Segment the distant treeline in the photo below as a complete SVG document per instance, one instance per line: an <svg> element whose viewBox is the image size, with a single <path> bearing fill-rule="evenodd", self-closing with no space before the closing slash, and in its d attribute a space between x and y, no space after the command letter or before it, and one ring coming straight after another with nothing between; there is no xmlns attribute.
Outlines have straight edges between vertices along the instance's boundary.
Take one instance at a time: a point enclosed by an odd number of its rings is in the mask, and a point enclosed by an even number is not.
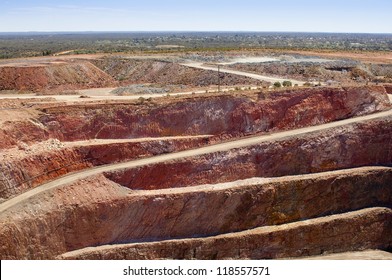
<svg viewBox="0 0 392 280"><path fill-rule="evenodd" d="M61 33L0 33L0 58L7 58L52 55L63 52L74 53L95 53L102 52L106 53L125 52L149 52L170 51L172 46L172 51L209 50L222 50L256 48L299 49L309 50L314 49L339 50L392 51L392 34L351 34L329 33L294 33L260 32L124 32L102 33L96 32L66 33ZM178 45L182 48L174 48ZM164 48L160 46L169 46Z"/></svg>

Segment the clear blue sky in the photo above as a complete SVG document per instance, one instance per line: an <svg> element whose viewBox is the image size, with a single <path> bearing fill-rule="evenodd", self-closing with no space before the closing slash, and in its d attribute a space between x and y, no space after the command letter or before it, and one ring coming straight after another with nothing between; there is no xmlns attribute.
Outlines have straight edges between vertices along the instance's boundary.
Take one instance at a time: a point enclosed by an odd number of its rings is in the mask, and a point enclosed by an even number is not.
<svg viewBox="0 0 392 280"><path fill-rule="evenodd" d="M31 31L282 31L337 32L388 33L392 33L392 0L386 0L254 0L189 0L139 0L135 1L115 0L104 1L100 0L77 1L73 0L64 1L32 0L0 0L0 32Z"/></svg>

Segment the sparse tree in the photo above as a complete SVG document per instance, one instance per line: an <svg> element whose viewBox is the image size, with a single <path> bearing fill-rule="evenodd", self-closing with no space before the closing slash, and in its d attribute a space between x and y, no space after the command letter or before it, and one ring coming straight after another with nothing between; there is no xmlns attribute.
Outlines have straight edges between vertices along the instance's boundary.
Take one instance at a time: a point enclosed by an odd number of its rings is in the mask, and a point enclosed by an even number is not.
<svg viewBox="0 0 392 280"><path fill-rule="evenodd" d="M46 50L42 52L43 57L44 56L48 56L52 54L52 51L50 50Z"/></svg>
<svg viewBox="0 0 392 280"><path fill-rule="evenodd" d="M274 85L275 88L280 88L282 86L280 82L275 82Z"/></svg>
<svg viewBox="0 0 392 280"><path fill-rule="evenodd" d="M282 85L284 86L282 87L292 87L292 82L290 81L283 81Z"/></svg>

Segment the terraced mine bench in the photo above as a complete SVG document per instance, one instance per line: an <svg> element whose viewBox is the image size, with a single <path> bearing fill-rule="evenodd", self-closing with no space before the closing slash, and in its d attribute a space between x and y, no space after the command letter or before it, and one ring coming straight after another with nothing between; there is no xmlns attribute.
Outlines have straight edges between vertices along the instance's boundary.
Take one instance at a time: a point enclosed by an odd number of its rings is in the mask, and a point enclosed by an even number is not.
<svg viewBox="0 0 392 280"><path fill-rule="evenodd" d="M387 95L381 87L367 87L344 89L321 89L278 93L270 99L261 94L252 97L221 95L203 98L166 100L160 105L119 104L113 107L99 104L43 108L43 114L29 126L45 131L43 140L56 137L60 142L85 140L98 135L109 140L112 130L118 139L147 136L215 134L202 143L195 137L197 148L183 151L166 153L160 148L151 157L151 142L142 150L148 154L118 151L121 159L108 157L102 162L99 156L87 166L81 166L65 176L45 178L42 185L27 184L23 189L13 181L2 180L2 190L12 188L0 206L0 255L2 259L232 259L289 258L374 249L390 251L392 242L391 184L392 180L392 113ZM17 143L5 128L2 132L9 140L1 152L9 156ZM11 164L2 170L2 175L29 174L20 164L13 170ZM40 146L38 137L25 142ZM126 141L109 147L123 147L130 144ZM254 134L244 138L239 137L249 133ZM229 135L237 137L228 142ZM97 150L104 153L102 144ZM43 158L49 155L44 151Z"/></svg>

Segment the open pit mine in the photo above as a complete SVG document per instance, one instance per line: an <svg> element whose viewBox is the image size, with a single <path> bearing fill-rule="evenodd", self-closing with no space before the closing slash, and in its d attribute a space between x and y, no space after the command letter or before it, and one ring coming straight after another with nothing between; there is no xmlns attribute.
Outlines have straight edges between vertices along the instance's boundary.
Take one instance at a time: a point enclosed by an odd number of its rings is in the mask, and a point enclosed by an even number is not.
<svg viewBox="0 0 392 280"><path fill-rule="evenodd" d="M0 104L0 259L256 259L333 258L334 254L339 258L391 258L392 242L392 107L390 101L390 86L376 85L343 87L297 87L281 90L260 89L252 91L236 91L145 98L97 99L93 96L72 97L25 94L1 96ZM108 72L108 65L99 60L95 61L76 60L71 62L14 63L0 66L0 90L58 91L108 87L113 88L129 83L162 81L164 75L172 85L186 78L196 86L212 84L210 70L196 69L173 63L136 61L132 69L150 69L151 74L136 76L118 64L116 75ZM227 74L222 85L235 86L248 83L263 84L248 77Z"/></svg>

